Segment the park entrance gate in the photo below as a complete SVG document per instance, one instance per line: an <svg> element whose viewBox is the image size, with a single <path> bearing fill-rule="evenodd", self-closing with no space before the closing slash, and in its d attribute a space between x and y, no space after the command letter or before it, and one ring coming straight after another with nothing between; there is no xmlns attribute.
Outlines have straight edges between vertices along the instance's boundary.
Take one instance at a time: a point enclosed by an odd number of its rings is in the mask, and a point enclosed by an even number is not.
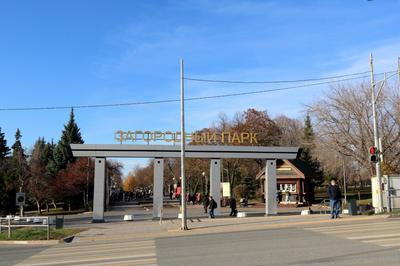
<svg viewBox="0 0 400 266"><path fill-rule="evenodd" d="M104 222L104 205L105 191L106 169L106 158L150 158L154 159L153 207L153 218L160 217L163 204L163 176L164 158L176 158L180 157L180 145L154 145L96 144L71 144L71 148L73 156L78 157L91 157L95 158L93 213L92 222ZM265 215L273 215L277 214L277 209L276 192L277 188L276 181L276 159L293 159L297 158L299 149L296 147L272 147L250 146L222 146L186 145L185 157L190 158L206 158L210 159L210 195L214 198L216 202L220 202L221 159L229 158L246 159L266 159L265 206Z"/></svg>

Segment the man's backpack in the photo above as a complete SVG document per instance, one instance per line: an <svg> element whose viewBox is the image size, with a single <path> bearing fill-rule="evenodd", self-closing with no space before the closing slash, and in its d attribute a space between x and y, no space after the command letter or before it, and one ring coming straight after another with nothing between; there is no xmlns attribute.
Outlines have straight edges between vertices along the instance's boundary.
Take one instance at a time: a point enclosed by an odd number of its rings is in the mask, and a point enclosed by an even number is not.
<svg viewBox="0 0 400 266"><path fill-rule="evenodd" d="M218 206L215 200L213 200L213 207L215 210Z"/></svg>

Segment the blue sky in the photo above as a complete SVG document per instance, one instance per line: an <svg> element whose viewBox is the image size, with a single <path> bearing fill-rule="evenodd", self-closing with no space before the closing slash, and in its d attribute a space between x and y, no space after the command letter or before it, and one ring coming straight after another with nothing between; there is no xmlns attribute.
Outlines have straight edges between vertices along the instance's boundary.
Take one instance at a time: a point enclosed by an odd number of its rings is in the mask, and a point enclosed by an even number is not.
<svg viewBox="0 0 400 266"><path fill-rule="evenodd" d="M363 71L368 70L368 56L372 51L376 59L376 72L395 70L400 52L400 30L399 1L360 1L129 1L49 1L38 0L34 1L0 1L0 73L1 107L56 106L144 101L179 97L179 58L184 58L186 76L207 78L257 80L297 79ZM133 107L75 110L77 120L86 143L114 143L113 134L117 129L179 130L179 103L165 104ZM222 112L232 115L236 112L252 107L268 111L273 116L281 114L300 119L304 114L305 105L315 101L328 86L317 87L234 98L189 102L186 109L188 130L206 127ZM11 146L17 126L22 131L24 147L30 148L39 136L57 141L69 114L68 110L56 111L0 112L0 124ZM278 87L270 85L229 85L186 82L187 97L230 93Z"/></svg>

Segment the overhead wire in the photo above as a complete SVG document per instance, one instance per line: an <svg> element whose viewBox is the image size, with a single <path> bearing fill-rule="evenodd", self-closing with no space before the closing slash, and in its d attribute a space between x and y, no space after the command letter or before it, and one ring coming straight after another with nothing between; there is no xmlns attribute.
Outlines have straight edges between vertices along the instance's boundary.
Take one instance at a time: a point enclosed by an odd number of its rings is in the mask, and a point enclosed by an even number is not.
<svg viewBox="0 0 400 266"><path fill-rule="evenodd" d="M102 104L84 105L52 106L30 107L6 107L0 108L0 111L27 111L50 110L59 110L75 108L74 109L96 108L119 107L128 106L145 105L156 104L169 103L180 102L180 99L164 99L162 100L142 101L132 102L118 103ZM191 101L211 99L240 96L265 93L269 92L289 90L308 87L312 87L327 84L347 81L359 79L364 78L368 78L370 75L366 75L362 76L359 76L341 79L332 80L320 82L303 84L299 85L279 88L237 92L238 93L232 93L213 95L208 96L188 97L184 101ZM347 77L356 75L357 73L342 75ZM388 73L392 73L397 71L389 71ZM385 73L378 73L375 75L380 75ZM362 73L369 73L367 72L359 72Z"/></svg>
<svg viewBox="0 0 400 266"><path fill-rule="evenodd" d="M305 82L316 81L332 79L342 78L352 76L363 75L371 72L369 71L364 71L366 72L361 72L348 74L332 76L316 78L303 79L291 80L282 80L260 81L254 81L232 80L225 80L209 79L205 79L189 77L184 77L185 80L200 82L217 83L224 83L251 84L271 84L292 83L296 83Z"/></svg>

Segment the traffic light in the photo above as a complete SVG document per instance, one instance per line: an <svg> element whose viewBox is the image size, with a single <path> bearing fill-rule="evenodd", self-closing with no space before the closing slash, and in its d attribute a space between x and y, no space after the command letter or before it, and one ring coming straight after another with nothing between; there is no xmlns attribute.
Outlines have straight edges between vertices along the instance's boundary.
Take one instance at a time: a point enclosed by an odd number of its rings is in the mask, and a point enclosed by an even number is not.
<svg viewBox="0 0 400 266"><path fill-rule="evenodd" d="M372 146L372 147L369 148L370 157L370 161L372 162L376 162L375 163L379 161L379 151L378 151L377 147Z"/></svg>

